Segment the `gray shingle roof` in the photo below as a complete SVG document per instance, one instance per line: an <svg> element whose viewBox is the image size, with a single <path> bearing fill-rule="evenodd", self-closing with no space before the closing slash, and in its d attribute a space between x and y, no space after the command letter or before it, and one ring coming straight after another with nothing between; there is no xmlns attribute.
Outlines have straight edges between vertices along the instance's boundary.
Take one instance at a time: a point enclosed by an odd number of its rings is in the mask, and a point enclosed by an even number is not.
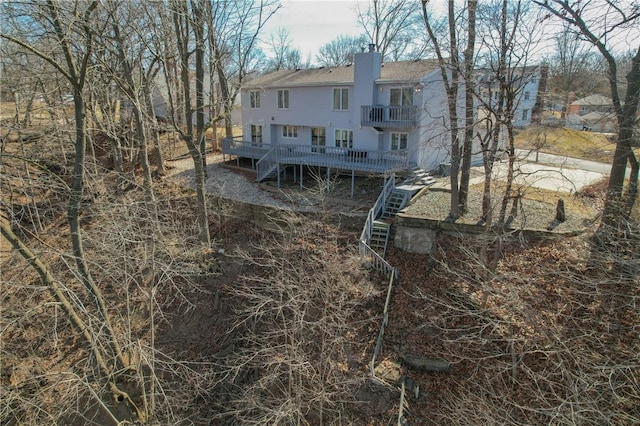
<svg viewBox="0 0 640 426"><path fill-rule="evenodd" d="M300 86L317 86L333 84L354 84L354 68L352 64L347 66L314 68L294 70L280 70L259 77L245 84L243 88L295 87ZM405 61L382 63L381 77L375 81L380 83L389 82L417 82L424 76L438 68L438 60L428 60Z"/></svg>
<svg viewBox="0 0 640 426"><path fill-rule="evenodd" d="M572 105L595 106L608 106L612 105L612 99L602 95L598 94L594 94L577 100L571 103Z"/></svg>

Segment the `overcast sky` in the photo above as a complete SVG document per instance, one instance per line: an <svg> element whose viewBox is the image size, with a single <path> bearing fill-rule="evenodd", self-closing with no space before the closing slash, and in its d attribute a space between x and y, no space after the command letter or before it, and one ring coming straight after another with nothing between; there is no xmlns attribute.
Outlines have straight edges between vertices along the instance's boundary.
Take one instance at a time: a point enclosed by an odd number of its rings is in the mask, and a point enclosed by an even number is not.
<svg viewBox="0 0 640 426"><path fill-rule="evenodd" d="M292 47L300 49L304 60L308 55L313 63L315 56L320 47L334 39L341 34L358 35L363 32L357 25L355 8L358 3L366 5L366 1L346 0L281 0L282 6L270 20L265 28L262 36L263 40L268 41L271 34L277 32L278 27L286 27L289 31Z"/></svg>
<svg viewBox="0 0 640 426"><path fill-rule="evenodd" d="M316 55L320 47L334 39L341 34L356 36L364 32L358 27L355 9L358 3L364 10L367 6L368 0L281 0L282 6L266 25L261 36L262 40L268 42L270 35L277 33L278 27L284 27L288 29L292 47L297 48L301 51L303 60L310 59L314 64ZM637 41L640 37L640 29L626 29L614 38L615 42L611 44L617 53L637 49ZM553 52L553 34L559 27L558 23L544 22L543 41L532 53L534 57L539 58ZM445 3L439 0L433 3L433 7L442 7ZM268 47L263 44L264 51L269 56ZM630 0L622 0L623 4Z"/></svg>

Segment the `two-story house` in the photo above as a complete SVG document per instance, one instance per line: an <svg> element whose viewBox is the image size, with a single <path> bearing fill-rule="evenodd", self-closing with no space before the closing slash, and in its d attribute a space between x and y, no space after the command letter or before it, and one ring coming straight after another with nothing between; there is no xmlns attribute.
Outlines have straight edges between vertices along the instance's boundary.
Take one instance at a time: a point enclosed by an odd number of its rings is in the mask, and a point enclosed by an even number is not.
<svg viewBox="0 0 640 426"><path fill-rule="evenodd" d="M513 98L512 125L518 128L523 128L533 124L541 122L548 76L548 65L543 64L512 68L505 73L510 94ZM476 94L483 99L478 106L478 117L483 118L487 116L490 109L496 110L499 96L500 85L493 70L489 69L478 69L476 73ZM483 104L489 106L484 108Z"/></svg>
<svg viewBox="0 0 640 426"><path fill-rule="evenodd" d="M241 89L242 120L243 136L223 141L223 153L253 159L259 181L271 176L279 178L283 170L290 168L296 171L306 166L317 166L354 173L377 173L385 175L417 167L427 170L435 170L440 164L450 162L450 139L447 98L437 60L423 60L382 63L380 53L371 45L368 51L356 54L354 65L278 71L256 78ZM464 127L464 89L460 88L458 102L461 133ZM473 151L480 158L479 149Z"/></svg>

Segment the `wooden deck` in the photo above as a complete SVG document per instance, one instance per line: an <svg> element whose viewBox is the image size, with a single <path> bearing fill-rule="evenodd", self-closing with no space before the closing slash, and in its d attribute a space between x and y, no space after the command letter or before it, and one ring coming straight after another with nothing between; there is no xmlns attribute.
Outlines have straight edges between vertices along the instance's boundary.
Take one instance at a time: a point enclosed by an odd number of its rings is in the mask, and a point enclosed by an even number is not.
<svg viewBox="0 0 640 426"><path fill-rule="evenodd" d="M228 138L223 140L222 151L224 155L232 155L257 160L258 180L261 180L277 167L289 165L315 166L364 173L387 174L404 171L408 167L406 151L383 151L361 150L331 147L319 147L308 145L281 145L259 144L235 138Z"/></svg>

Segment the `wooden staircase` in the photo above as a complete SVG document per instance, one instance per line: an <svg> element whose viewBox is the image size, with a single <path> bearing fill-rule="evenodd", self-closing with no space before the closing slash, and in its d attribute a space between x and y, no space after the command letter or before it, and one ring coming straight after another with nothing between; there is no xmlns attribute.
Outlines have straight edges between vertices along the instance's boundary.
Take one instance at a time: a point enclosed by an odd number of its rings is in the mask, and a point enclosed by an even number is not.
<svg viewBox="0 0 640 426"><path fill-rule="evenodd" d="M388 243L390 232L390 224L386 222L378 220L374 220L372 230L369 246L377 252L384 258L386 251Z"/></svg>
<svg viewBox="0 0 640 426"><path fill-rule="evenodd" d="M381 216L382 219L390 219L396 216L397 213L405 206L409 199L411 195L409 192L396 189L394 189L386 203L385 208Z"/></svg>
<svg viewBox="0 0 640 426"><path fill-rule="evenodd" d="M373 221L373 223L369 245L373 249L384 258L386 252L391 231L391 221L396 215L407 203L411 197L412 193L408 191L402 190L395 188L389 195L381 215Z"/></svg>

